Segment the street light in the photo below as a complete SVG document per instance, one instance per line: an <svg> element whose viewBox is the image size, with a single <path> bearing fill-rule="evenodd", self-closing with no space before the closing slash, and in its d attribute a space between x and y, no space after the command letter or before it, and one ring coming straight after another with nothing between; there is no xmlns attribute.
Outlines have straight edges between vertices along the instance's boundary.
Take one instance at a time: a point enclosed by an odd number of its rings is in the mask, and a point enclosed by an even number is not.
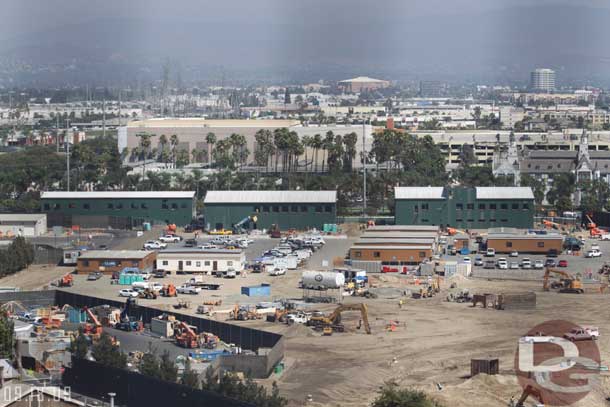
<svg viewBox="0 0 610 407"><path fill-rule="evenodd" d="M116 395L116 393L111 392L109 393L108 394L110 398L110 407L114 407L114 398Z"/></svg>

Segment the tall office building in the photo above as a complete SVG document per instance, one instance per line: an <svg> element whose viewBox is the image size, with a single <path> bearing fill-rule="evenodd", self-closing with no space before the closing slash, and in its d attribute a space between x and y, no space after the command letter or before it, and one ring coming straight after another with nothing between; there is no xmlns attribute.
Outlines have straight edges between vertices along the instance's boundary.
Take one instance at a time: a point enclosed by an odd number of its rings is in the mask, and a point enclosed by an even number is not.
<svg viewBox="0 0 610 407"><path fill-rule="evenodd" d="M556 74L554 70L541 68L534 70L531 74L531 78L530 85L531 89L535 91L550 92L555 90L555 86Z"/></svg>

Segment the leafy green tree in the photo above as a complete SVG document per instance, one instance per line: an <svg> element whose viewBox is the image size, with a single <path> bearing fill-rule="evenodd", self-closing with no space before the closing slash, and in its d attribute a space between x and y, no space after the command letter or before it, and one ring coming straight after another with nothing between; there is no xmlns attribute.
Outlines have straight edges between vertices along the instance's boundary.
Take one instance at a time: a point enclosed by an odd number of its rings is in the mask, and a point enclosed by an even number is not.
<svg viewBox="0 0 610 407"><path fill-rule="evenodd" d="M190 358L186 358L184 370L180 379L180 384L193 388L200 388L200 379L198 374L192 369Z"/></svg>
<svg viewBox="0 0 610 407"><path fill-rule="evenodd" d="M528 174L521 174L520 185L526 187L531 187L534 195L535 203L540 206L544 200L545 196L546 188L545 182L534 177Z"/></svg>
<svg viewBox="0 0 610 407"><path fill-rule="evenodd" d="M584 184L582 187L582 195L580 204L583 211L587 213L606 210L608 207L608 201L610 197L610 189L607 183L602 180L594 180Z"/></svg>
<svg viewBox="0 0 610 407"><path fill-rule="evenodd" d="M551 187L547 193L547 201L559 211L565 211L570 209L572 205L571 201L571 197L575 190L575 178L574 174L568 173L559 174L554 177Z"/></svg>
<svg viewBox="0 0 610 407"><path fill-rule="evenodd" d="M93 357L97 362L107 366L123 369L126 367L127 361L127 356L121 352L118 346L114 344L109 334L104 332L96 343L94 343L91 349L91 353Z"/></svg>
<svg viewBox="0 0 610 407"><path fill-rule="evenodd" d="M176 382L178 378L178 370L175 364L171 359L169 351L164 351L161 356L159 365L160 379L170 382Z"/></svg>
<svg viewBox="0 0 610 407"><path fill-rule="evenodd" d="M10 319L5 311L1 311L0 314L0 358L5 359L12 360L14 357L15 348L14 329L14 322Z"/></svg>
<svg viewBox="0 0 610 407"><path fill-rule="evenodd" d="M381 388L376 399L372 402L371 407L444 407L440 403L431 398L423 392L415 390L403 388L400 388L397 382L392 380L385 383Z"/></svg>
<svg viewBox="0 0 610 407"><path fill-rule="evenodd" d="M83 332L83 328L79 328L78 334L75 339L71 343L71 352L73 357L80 359L85 359L88 353L89 349L89 343L86 337Z"/></svg>

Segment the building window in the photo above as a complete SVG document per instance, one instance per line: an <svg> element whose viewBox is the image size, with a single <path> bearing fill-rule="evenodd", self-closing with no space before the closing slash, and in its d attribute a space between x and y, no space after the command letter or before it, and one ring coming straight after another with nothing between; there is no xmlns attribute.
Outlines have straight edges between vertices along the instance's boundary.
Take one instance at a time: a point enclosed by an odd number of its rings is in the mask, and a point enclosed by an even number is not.
<svg viewBox="0 0 610 407"><path fill-rule="evenodd" d="M69 203L68 206L68 208L73 209L77 208L76 207L76 204L72 203Z"/></svg>
<svg viewBox="0 0 610 407"><path fill-rule="evenodd" d="M260 208L259 206L255 206L254 205L253 210L255 213L259 213L260 212Z"/></svg>
<svg viewBox="0 0 610 407"><path fill-rule="evenodd" d="M489 207L490 210L496 210L496 204L490 204Z"/></svg>
<svg viewBox="0 0 610 407"><path fill-rule="evenodd" d="M89 210L90 208L90 204L86 203L84 204L83 205L83 209Z"/></svg>
<svg viewBox="0 0 610 407"><path fill-rule="evenodd" d="M416 205L414 207L414 212L417 213L419 212L419 207L420 206Z"/></svg>
<svg viewBox="0 0 610 407"><path fill-rule="evenodd" d="M162 203L161 208L165 210L169 209L167 202L167 200L163 200Z"/></svg>
<svg viewBox="0 0 610 407"><path fill-rule="evenodd" d="M422 211L426 211L429 210L429 204L427 203L423 203L421 206Z"/></svg>
<svg viewBox="0 0 610 407"><path fill-rule="evenodd" d="M494 218L490 218L490 220L488 220L492 223L495 223L497 220Z"/></svg>
<svg viewBox="0 0 610 407"><path fill-rule="evenodd" d="M461 222L464 220L461 218L456 218L456 222Z"/></svg>
<svg viewBox="0 0 610 407"><path fill-rule="evenodd" d="M457 204L456 205L456 210L463 210L463 204L459 203Z"/></svg>
<svg viewBox="0 0 610 407"><path fill-rule="evenodd" d="M201 267L201 262L199 261L196 262L196 266L197 268Z"/></svg>
<svg viewBox="0 0 610 407"><path fill-rule="evenodd" d="M204 264L204 266L210 266L210 261L205 261Z"/></svg>
<svg viewBox="0 0 610 407"><path fill-rule="evenodd" d="M172 210L174 210L178 209L178 205L177 203L173 203L171 206Z"/></svg>
<svg viewBox="0 0 610 407"><path fill-rule="evenodd" d="M89 260L82 260L83 264L84 267L88 267L89 265Z"/></svg>
<svg viewBox="0 0 610 407"><path fill-rule="evenodd" d="M513 203L511 207L514 210L518 210L519 208L519 204L517 203Z"/></svg>
<svg viewBox="0 0 610 407"><path fill-rule="evenodd" d="M527 204L523 204L522 206L523 210L529 210L529 204L525 203Z"/></svg>
<svg viewBox="0 0 610 407"><path fill-rule="evenodd" d="M322 206L319 205L315 207L315 212L317 213L321 213L322 211Z"/></svg>
<svg viewBox="0 0 610 407"><path fill-rule="evenodd" d="M420 258L424 258L426 257L426 253L422 251L420 253L419 251L419 256Z"/></svg>
<svg viewBox="0 0 610 407"><path fill-rule="evenodd" d="M168 262L169 261L166 260L162 261L162 265L165 266L169 265L168 264Z"/></svg>
<svg viewBox="0 0 610 407"><path fill-rule="evenodd" d="M58 210L61 209L61 205L56 203L55 205L54 203L54 210Z"/></svg>
<svg viewBox="0 0 610 407"><path fill-rule="evenodd" d="M112 203L108 203L107 205L107 209L114 209L114 204Z"/></svg>
<svg viewBox="0 0 610 407"><path fill-rule="evenodd" d="M478 206L479 210L484 210L486 209L486 205L484 204L479 204Z"/></svg>
<svg viewBox="0 0 610 407"><path fill-rule="evenodd" d="M430 221L427 219L422 219L421 221L424 223L428 223Z"/></svg>
<svg viewBox="0 0 610 407"><path fill-rule="evenodd" d="M141 203L141 209L148 209L148 205L145 203Z"/></svg>
<svg viewBox="0 0 610 407"><path fill-rule="evenodd" d="M282 209L282 212L289 212L289 206L287 205L283 205L281 209Z"/></svg>
<svg viewBox="0 0 610 407"><path fill-rule="evenodd" d="M191 266L192 265L192 261L186 261L186 266Z"/></svg>
<svg viewBox="0 0 610 407"><path fill-rule="evenodd" d="M279 212L279 206L275 205L273 206L272 207L272 211L275 212Z"/></svg>
<svg viewBox="0 0 610 407"><path fill-rule="evenodd" d="M302 205L300 209L301 212L306 213L308 212L308 206L304 205Z"/></svg>
<svg viewBox="0 0 610 407"><path fill-rule="evenodd" d="M474 208L474 204L472 203L468 203L467 205L467 209L469 210L473 210Z"/></svg>
<svg viewBox="0 0 610 407"><path fill-rule="evenodd" d="M267 212L268 213L270 209L271 208L267 205L264 205L263 208L263 212Z"/></svg>
<svg viewBox="0 0 610 407"><path fill-rule="evenodd" d="M508 208L508 204L501 204L501 207L500 205L501 210L507 210Z"/></svg>
<svg viewBox="0 0 610 407"><path fill-rule="evenodd" d="M511 241L507 241L506 243L506 247L508 248L512 248L513 246L512 242Z"/></svg>
<svg viewBox="0 0 610 407"><path fill-rule="evenodd" d="M233 266L233 261L227 261L227 266Z"/></svg>
<svg viewBox="0 0 610 407"><path fill-rule="evenodd" d="M542 248L544 248L545 244L544 246L544 242L537 242L537 247Z"/></svg>
<svg viewBox="0 0 610 407"><path fill-rule="evenodd" d="M474 219L468 219L467 222L474 222Z"/></svg>
<svg viewBox="0 0 610 407"><path fill-rule="evenodd" d="M138 205L135 203L131 203L131 209L138 209Z"/></svg>
<svg viewBox="0 0 610 407"><path fill-rule="evenodd" d="M332 208L331 205L326 205L324 209L325 211L325 212L329 213L332 212Z"/></svg>
<svg viewBox="0 0 610 407"><path fill-rule="evenodd" d="M186 209L187 208L187 204L185 203L181 203L180 207L183 209Z"/></svg>
<svg viewBox="0 0 610 407"><path fill-rule="evenodd" d="M44 206L44 210L48 210L50 209L50 205L47 203L45 203Z"/></svg>
<svg viewBox="0 0 610 407"><path fill-rule="evenodd" d="M509 221L506 219L501 219L502 224L503 223L507 223Z"/></svg>
<svg viewBox="0 0 610 407"><path fill-rule="evenodd" d="M376 251L374 252L373 253L373 257L375 258L379 258L380 256L380 252Z"/></svg>
<svg viewBox="0 0 610 407"><path fill-rule="evenodd" d="M116 206L116 209L119 210L123 209L123 205L122 203L118 203Z"/></svg>
<svg viewBox="0 0 610 407"><path fill-rule="evenodd" d="M294 213L298 213L298 205L292 205L291 208L291 212Z"/></svg>
<svg viewBox="0 0 610 407"><path fill-rule="evenodd" d="M357 258L361 258L362 253L360 252L362 251L355 251L355 257Z"/></svg>
<svg viewBox="0 0 610 407"><path fill-rule="evenodd" d="M138 267L139 263L137 260L135 260L131 262L131 265L134 267ZM120 261L119 264L120 266Z"/></svg>

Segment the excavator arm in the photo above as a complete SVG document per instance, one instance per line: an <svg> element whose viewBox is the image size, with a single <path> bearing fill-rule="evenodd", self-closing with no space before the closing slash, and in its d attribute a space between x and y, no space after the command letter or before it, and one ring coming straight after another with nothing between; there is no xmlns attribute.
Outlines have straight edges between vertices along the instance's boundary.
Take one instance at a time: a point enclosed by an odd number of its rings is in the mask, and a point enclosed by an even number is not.
<svg viewBox="0 0 610 407"><path fill-rule="evenodd" d="M525 402L529 396L536 398L541 404L545 404L544 403L542 395L539 390L530 385L527 385L518 401L517 400L516 407L523 407Z"/></svg>
<svg viewBox="0 0 610 407"><path fill-rule="evenodd" d="M550 274L553 273L561 276L566 280L573 281L576 279L568 273L562 270L559 270L547 267L545 271L544 277L543 288L544 292L549 290L549 284Z"/></svg>
<svg viewBox="0 0 610 407"><path fill-rule="evenodd" d="M370 325L368 319L368 309L365 303L360 303L358 304L347 304L341 305L335 309L331 315L327 319L329 324L333 324L337 321L343 311L360 311L365 330L367 334L371 334Z"/></svg>

